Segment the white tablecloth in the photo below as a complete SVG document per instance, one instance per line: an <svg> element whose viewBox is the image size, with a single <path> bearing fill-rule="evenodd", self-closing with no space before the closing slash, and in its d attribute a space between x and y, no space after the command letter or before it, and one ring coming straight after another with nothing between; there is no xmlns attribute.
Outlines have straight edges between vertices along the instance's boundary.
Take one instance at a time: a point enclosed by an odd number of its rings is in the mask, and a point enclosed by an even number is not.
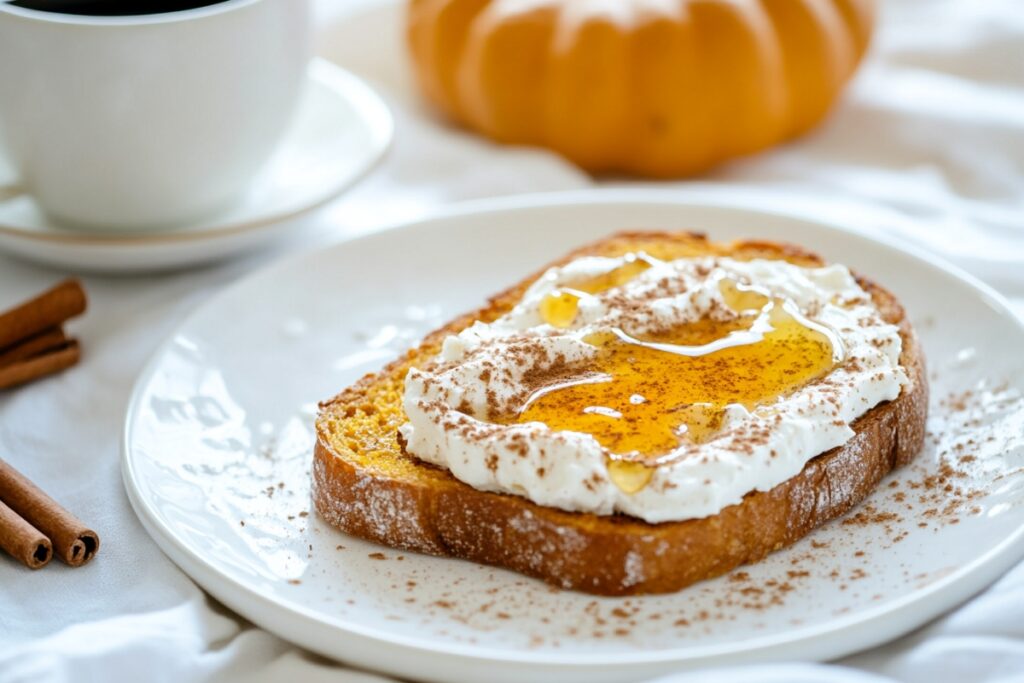
<svg viewBox="0 0 1024 683"><path fill-rule="evenodd" d="M139 525L121 487L118 438L130 386L147 357L184 315L216 289L282 253L278 251L195 271L133 279L86 277L93 304L88 316L73 325L86 350L83 364L59 376L0 396L0 452L99 530L105 543L99 558L83 569L69 570L58 563L34 574L7 560L0 561L0 681L127 680L379 680L310 655L239 619L209 599L158 550ZM870 206L874 229L887 228L962 265L1006 294L1024 312L1024 8L1019 0L889 0L872 57L838 110L823 129L783 149L719 170L708 179L717 185L755 185L792 210L825 217ZM399 119L396 146L386 163L355 191L303 220L320 227L319 236L287 247L293 251L422 213L455 200L525 192L586 188L594 182L551 154L533 150L501 148L427 119L408 91L393 12L374 11L347 16L351 6L320 0L320 52L372 80L389 97ZM1019 566L983 594L925 628L884 647L830 665L788 664L722 672L715 681L1024 681L1024 566ZM49 286L60 273L0 257L0 307ZM692 673L671 680L696 680Z"/></svg>

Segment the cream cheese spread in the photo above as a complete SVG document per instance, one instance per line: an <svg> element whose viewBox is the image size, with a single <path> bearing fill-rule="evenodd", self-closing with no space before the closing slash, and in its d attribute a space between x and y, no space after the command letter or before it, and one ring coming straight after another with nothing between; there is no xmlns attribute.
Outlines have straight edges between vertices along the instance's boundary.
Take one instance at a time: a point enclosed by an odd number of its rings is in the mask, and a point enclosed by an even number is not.
<svg viewBox="0 0 1024 683"><path fill-rule="evenodd" d="M584 257L551 269L530 286L517 306L493 323L478 322L445 340L438 358L406 374L403 404L408 420L400 429L408 454L449 470L456 478L479 490L520 495L544 506L603 515L621 513L654 523L706 517L738 502L749 492L768 490L799 473L811 458L847 442L854 434L850 424L879 403L897 398L908 379L899 362L902 344L898 327L884 321L872 300L845 266L803 267L776 260L741 261L719 256L659 261L640 254L616 258ZM721 286L724 280L751 287L798 312L810 324L826 330L839 342L841 359L827 374L777 399L754 406L727 405L719 430L699 445L681 439L678 448L659 455L645 486L632 492L623 489L609 474L610 451L588 433L552 429L543 422L508 423L494 418L519 409L553 366L584 366L601 351L586 341L596 333L626 330L634 336L717 315L728 309ZM624 283L593 294L579 292L572 323L563 328L546 323L540 312L544 299L580 281L610 273L639 256L651 265ZM585 409L615 420L616 411L604 405ZM632 405L648 398L638 394L628 397ZM603 381L600 376L579 381Z"/></svg>

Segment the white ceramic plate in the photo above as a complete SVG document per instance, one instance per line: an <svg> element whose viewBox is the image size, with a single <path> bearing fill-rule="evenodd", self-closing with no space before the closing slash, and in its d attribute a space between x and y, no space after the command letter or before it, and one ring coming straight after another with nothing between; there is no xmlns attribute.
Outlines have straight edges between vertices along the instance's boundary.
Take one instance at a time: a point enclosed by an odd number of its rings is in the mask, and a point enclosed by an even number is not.
<svg viewBox="0 0 1024 683"><path fill-rule="evenodd" d="M308 84L294 120L280 146L258 177L242 203L214 220L169 231L137 233L100 233L62 229L51 224L28 194L0 200L0 250L43 263L77 271L136 272L196 265L250 250L279 238L298 227L290 220L325 203L356 182L382 158L393 137L393 120L387 105L362 80L319 58L310 63Z"/></svg>
<svg viewBox="0 0 1024 683"><path fill-rule="evenodd" d="M229 288L203 306L160 349L138 382L127 416L123 468L127 491L142 522L167 554L213 595L262 627L322 654L410 678L451 681L634 681L682 667L795 658L824 660L875 645L917 627L989 584L1024 554L1024 410L1022 406L1024 328L995 294L965 275L892 246L837 228L758 211L736 196L716 203L665 199L666 195L586 194L478 203L434 219L392 229L280 263ZM425 332L571 248L623 227L700 228L718 239L745 236L792 240L874 276L900 296L922 336L933 376L932 436L918 464L893 475L851 519L834 522L763 562L673 595L609 599L562 591L508 572L465 562L394 551L345 536L311 514L308 484L315 405L361 375L378 368Z"/></svg>

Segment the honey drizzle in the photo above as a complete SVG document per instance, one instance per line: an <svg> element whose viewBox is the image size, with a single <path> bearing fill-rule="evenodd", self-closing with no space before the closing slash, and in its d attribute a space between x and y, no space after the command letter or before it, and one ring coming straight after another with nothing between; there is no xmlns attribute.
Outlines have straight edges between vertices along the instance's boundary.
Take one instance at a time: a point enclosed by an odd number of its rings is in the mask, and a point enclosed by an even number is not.
<svg viewBox="0 0 1024 683"><path fill-rule="evenodd" d="M579 300L588 295L596 294L625 284L652 266L655 261L643 254L629 254L624 257L624 264L603 274L567 285L546 295L539 304L539 312L544 322L560 329L569 328L577 317Z"/></svg>
<svg viewBox="0 0 1024 683"><path fill-rule="evenodd" d="M792 302L774 298L759 290L725 278L718 283L725 302L735 315L727 321L707 318L643 337L634 337L617 328L590 334L583 340L599 349L597 356L588 366L536 390L509 423L541 422L555 430L590 434L612 454L606 459L610 479L625 493L637 493L650 482L655 467L664 464L681 443L703 443L721 431L728 405L737 404L752 410L793 392L828 373L842 359L842 344L830 329L806 319ZM592 282L575 284L579 291L601 291L620 284L647 268L632 267L636 272L618 269L596 285ZM570 325L576 314L575 303L565 304L565 291L557 293L557 306L565 305L571 313L544 319Z"/></svg>

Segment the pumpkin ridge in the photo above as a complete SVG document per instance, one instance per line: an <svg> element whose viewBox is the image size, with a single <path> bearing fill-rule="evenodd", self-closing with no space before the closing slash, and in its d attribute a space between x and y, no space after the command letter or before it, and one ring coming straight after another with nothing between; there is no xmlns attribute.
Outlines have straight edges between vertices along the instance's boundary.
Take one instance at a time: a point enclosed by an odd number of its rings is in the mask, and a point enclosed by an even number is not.
<svg viewBox="0 0 1024 683"><path fill-rule="evenodd" d="M785 132L786 137L793 136L810 128L828 113L840 89L852 72L856 63L855 48L849 36L844 32L845 26L842 18L834 5L788 0L761 0L776 28L776 32L791 37L789 41L781 41L783 66L786 76L789 123Z"/></svg>
<svg viewBox="0 0 1024 683"><path fill-rule="evenodd" d="M842 17L850 36L852 37L856 52L855 65L859 63L869 47L875 14L873 0L833 0L834 6Z"/></svg>

